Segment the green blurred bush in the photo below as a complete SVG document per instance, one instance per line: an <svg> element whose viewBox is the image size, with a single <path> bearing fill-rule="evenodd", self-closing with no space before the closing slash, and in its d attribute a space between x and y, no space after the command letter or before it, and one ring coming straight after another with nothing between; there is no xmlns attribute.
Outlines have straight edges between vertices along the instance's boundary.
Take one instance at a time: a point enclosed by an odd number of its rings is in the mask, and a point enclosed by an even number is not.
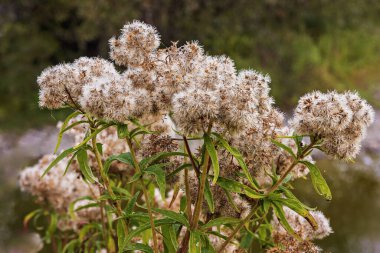
<svg viewBox="0 0 380 253"><path fill-rule="evenodd" d="M82 55L108 57L108 39L117 33L124 23L136 19L143 20L158 27L164 45L168 45L173 41L199 40L210 52L217 54L226 54L235 60L238 68L253 68L270 74L273 80L272 93L275 97L279 106L286 110L292 108L296 103L299 96L314 89L326 90L331 89L343 90L348 89L356 89L376 106L380 106L380 74L379 70L380 58L380 1L374 0L291 0L287 1L275 0L254 1L250 0L74 0L43 0L1 0L0 5L0 125L2 129L11 128L22 128L44 124L52 120L50 112L38 110L38 89L35 80L41 70L50 65L73 60ZM52 115L59 118L65 111Z"/></svg>

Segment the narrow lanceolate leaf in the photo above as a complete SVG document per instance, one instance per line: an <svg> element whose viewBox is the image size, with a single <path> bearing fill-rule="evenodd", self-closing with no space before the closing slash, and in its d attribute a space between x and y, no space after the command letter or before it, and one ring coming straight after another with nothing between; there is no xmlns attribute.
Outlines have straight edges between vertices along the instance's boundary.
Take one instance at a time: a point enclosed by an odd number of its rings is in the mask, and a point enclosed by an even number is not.
<svg viewBox="0 0 380 253"><path fill-rule="evenodd" d="M137 191L133 197L132 197L128 203L126 208L125 211L126 215L130 215L133 211L133 209L136 203L138 197L140 193L139 190L138 193Z"/></svg>
<svg viewBox="0 0 380 253"><path fill-rule="evenodd" d="M205 199L208 205L210 212L213 213L215 212L215 206L213 197L208 180L206 180L205 189Z"/></svg>
<svg viewBox="0 0 380 253"><path fill-rule="evenodd" d="M227 141L220 135L217 133L212 133L217 139L222 146L232 155L233 155L235 159L236 159L243 171L245 175L250 183L255 189L259 189L259 185L258 184L254 179L249 172L248 168L244 161L243 157L239 151L235 148L231 147Z"/></svg>
<svg viewBox="0 0 380 253"><path fill-rule="evenodd" d="M75 152L71 157L68 162L65 168L63 176L65 176L67 173L70 166L72 162L75 158L77 154L77 152Z"/></svg>
<svg viewBox="0 0 380 253"><path fill-rule="evenodd" d="M72 113L66 118L61 127L60 132L59 132L56 146L54 150L54 155L58 150L59 146L60 146L63 135L68 124L70 120L80 114L82 112L76 111Z"/></svg>
<svg viewBox="0 0 380 253"><path fill-rule="evenodd" d="M130 231L125 240L126 240L127 244L131 239L140 234L146 230L151 228L150 222L148 222L138 227L134 230ZM172 219L165 218L163 219L155 220L154 223L156 227L158 227L164 225L173 224L177 222Z"/></svg>
<svg viewBox="0 0 380 253"><path fill-rule="evenodd" d="M27 228L29 222L32 218L38 214L43 212L43 209L37 209L29 213L24 217L24 221L23 222L24 228Z"/></svg>
<svg viewBox="0 0 380 253"><path fill-rule="evenodd" d="M243 184L230 179L219 177L217 183L220 186L226 190L229 191L237 193L244 194L251 198L256 199L260 199L265 197L265 195L254 190L247 186Z"/></svg>
<svg viewBox="0 0 380 253"><path fill-rule="evenodd" d="M105 125L100 128L99 128L94 131L89 135L80 143L76 146L75 145L74 149L78 149L84 145L89 141L95 136L102 131L112 125Z"/></svg>
<svg viewBox="0 0 380 253"><path fill-rule="evenodd" d="M125 252L138 252L153 253L153 251L151 247L145 244L139 243L136 243L129 245L125 248Z"/></svg>
<svg viewBox="0 0 380 253"><path fill-rule="evenodd" d="M215 219L214 219L210 221L204 225L200 227L201 230L205 230L214 226L217 226L229 224L233 224L241 222L241 220L237 218L229 217L220 217Z"/></svg>
<svg viewBox="0 0 380 253"><path fill-rule="evenodd" d="M96 177L93 174L91 169L88 164L88 158L87 151L83 149L82 149L77 152L77 158L81 172L83 175L86 181L90 182L88 183L93 183L97 181Z"/></svg>
<svg viewBox="0 0 380 253"><path fill-rule="evenodd" d="M47 237L50 242L50 239L53 235L56 230L57 226L58 218L57 213L53 212L50 215L50 220L49 225L46 232Z"/></svg>
<svg viewBox="0 0 380 253"><path fill-rule="evenodd" d="M218 179L220 171L218 158L216 150L213 142L211 137L207 134L204 135L204 140L206 148L207 151L211 159L213 167L214 174L214 178L212 184L213 182L214 186Z"/></svg>
<svg viewBox="0 0 380 253"><path fill-rule="evenodd" d="M307 209L303 206L301 202L300 202L296 199L277 198L276 200L271 200L275 203L277 203L282 206L286 206L288 207L297 213L301 216L305 218L314 230L318 229L318 225L315 219L314 218Z"/></svg>
<svg viewBox="0 0 380 253"><path fill-rule="evenodd" d="M155 163L156 163L161 160L172 156L189 156L185 153L181 152L161 152L152 156L142 159L139 164L140 168L143 169L149 166L150 164Z"/></svg>
<svg viewBox="0 0 380 253"><path fill-rule="evenodd" d="M132 167L136 167L134 165L133 159L130 153L128 151L127 153L123 153L118 155L112 155L105 161L104 168L105 173L108 173L110 167L112 163L112 162L117 161L131 165Z"/></svg>
<svg viewBox="0 0 380 253"><path fill-rule="evenodd" d="M91 230L99 230L102 228L98 226L100 225L95 223L89 223L91 224L87 224L82 227L79 232L79 240L82 244L84 240L85 240L87 235L89 234Z"/></svg>
<svg viewBox="0 0 380 253"><path fill-rule="evenodd" d="M193 232L190 232L190 238L189 253L201 253L202 246L201 237L200 239L200 234L195 231L191 231Z"/></svg>
<svg viewBox="0 0 380 253"><path fill-rule="evenodd" d="M281 148L292 156L292 157L296 159L296 156L292 149L284 144L280 142L275 140L271 140L272 142L272 143Z"/></svg>
<svg viewBox="0 0 380 253"><path fill-rule="evenodd" d="M153 212L154 211L163 215L170 219L174 220L174 221L178 222L187 227L190 227L190 225L187 219L184 215L177 213L173 211L162 209L157 208L153 208Z"/></svg>
<svg viewBox="0 0 380 253"><path fill-rule="evenodd" d="M160 191L162 199L165 199L166 185L165 173L159 165L161 164L155 164L145 169L144 172L145 173L154 175L156 177L156 181Z"/></svg>
<svg viewBox="0 0 380 253"><path fill-rule="evenodd" d="M176 232L174 226L175 225L165 225L161 227L161 229L165 247L167 248L167 252L170 253L174 252L173 253L177 251L178 245L176 236Z"/></svg>
<svg viewBox="0 0 380 253"><path fill-rule="evenodd" d="M119 252L122 252L122 249L124 249L126 245L125 240L126 235L125 234L124 232L122 220L118 220L117 223L116 227L117 239L118 244Z"/></svg>
<svg viewBox="0 0 380 253"><path fill-rule="evenodd" d="M53 160L41 176L41 178L47 174L51 169L63 159L75 151L77 151L73 148L69 148L64 151Z"/></svg>
<svg viewBox="0 0 380 253"><path fill-rule="evenodd" d="M275 202L273 202L273 206L272 204L276 216L278 219L280 223L286 231L298 239L301 240L301 238L295 233L293 229L288 222L286 218L285 214L281 205Z"/></svg>
<svg viewBox="0 0 380 253"><path fill-rule="evenodd" d="M299 200L290 190L283 186L278 187L280 188L280 189L284 194L287 198L296 200L297 201L305 208L308 210L316 210L316 208L313 208L306 205Z"/></svg>
<svg viewBox="0 0 380 253"><path fill-rule="evenodd" d="M129 135L128 126L123 124L119 124L118 126L117 124L117 130L118 138L120 139L124 139Z"/></svg>
<svg viewBox="0 0 380 253"><path fill-rule="evenodd" d="M75 240L72 240L66 244L62 251L62 253L66 253L67 252L72 253L70 252L74 253L75 251L75 247L80 244L79 240L77 239L73 239Z"/></svg>
<svg viewBox="0 0 380 253"><path fill-rule="evenodd" d="M317 193L323 196L328 200L330 200L332 199L332 195L328 185L321 173L319 169L313 163L306 161L302 161L300 162L307 166L310 172L312 182L315 189Z"/></svg>

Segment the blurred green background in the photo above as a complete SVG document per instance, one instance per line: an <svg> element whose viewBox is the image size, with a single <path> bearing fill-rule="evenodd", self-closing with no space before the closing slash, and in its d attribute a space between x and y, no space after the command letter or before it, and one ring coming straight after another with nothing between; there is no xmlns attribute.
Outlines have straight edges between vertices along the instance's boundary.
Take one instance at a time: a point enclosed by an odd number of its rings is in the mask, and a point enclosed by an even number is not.
<svg viewBox="0 0 380 253"><path fill-rule="evenodd" d="M52 152L55 141L56 130L51 126L64 117L66 111L52 112L38 108L38 88L35 79L45 67L63 62L69 62L81 56L95 56L108 57L108 39L117 34L126 22L138 19L156 26L162 37L162 46L168 46L174 40L181 44L190 40L198 40L210 54L225 54L234 59L238 68L251 68L270 74L272 78L272 94L280 108L289 113L294 107L300 95L315 89L324 91L334 89L340 90L355 89L376 108L380 108L380 0L265 0L261 1L247 0L31 0L0 0L0 248L0 252L24 253L33 252L30 235L22 227L22 217L35 208L32 197L19 191L17 184L17 174L23 167L33 164L43 154ZM319 243L327 252L346 253L351 252L380 253L380 133L380 121L376 122L369 134L357 163L348 165L329 161L322 157L319 164L331 187L334 195L333 201L327 203L314 193L309 181L303 180L297 181L297 195L311 205L319 207L330 218L335 233Z"/></svg>
<svg viewBox="0 0 380 253"><path fill-rule="evenodd" d="M108 56L108 39L117 33L126 22L135 19L140 19L156 26L162 36L162 45L167 46L173 41L177 41L181 44L189 40L199 40L211 54L226 54L235 60L238 68L253 68L270 74L273 80L272 90L278 105L284 109L291 109L296 103L299 96L314 89L324 90L333 89L341 90L356 89L376 106L380 106L380 73L379 69L380 57L380 0L291 0L287 1L273 0L255 1L249 0L71 0L40 1L36 0L0 0L0 128L23 128L44 123L52 120L50 113L38 109L36 77L45 67L62 62L72 61L79 56Z"/></svg>

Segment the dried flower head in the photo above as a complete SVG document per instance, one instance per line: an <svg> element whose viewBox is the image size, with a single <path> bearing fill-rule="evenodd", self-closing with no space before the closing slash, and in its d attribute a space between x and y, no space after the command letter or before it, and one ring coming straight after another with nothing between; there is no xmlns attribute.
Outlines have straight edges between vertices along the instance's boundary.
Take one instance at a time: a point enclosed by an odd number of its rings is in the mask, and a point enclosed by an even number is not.
<svg viewBox="0 0 380 253"><path fill-rule="evenodd" d="M109 40L110 47L110 58L115 61L115 63L119 65L130 66L138 66L142 65L152 56L152 52L158 48L160 43L160 37L156 30L156 28L143 22L139 21L134 21L131 23L127 23L121 31L121 35L117 38L114 37Z"/></svg>
<svg viewBox="0 0 380 253"><path fill-rule="evenodd" d="M374 114L372 107L365 101L360 98L357 93L348 92L344 94L339 94L335 92L330 92L326 94L318 92L313 92L301 98L295 111L294 117L291 121L292 126L298 134L317 135L324 140L322 147L325 153L335 158L344 159L354 158L360 152L360 143L364 137L367 127L373 122Z"/></svg>

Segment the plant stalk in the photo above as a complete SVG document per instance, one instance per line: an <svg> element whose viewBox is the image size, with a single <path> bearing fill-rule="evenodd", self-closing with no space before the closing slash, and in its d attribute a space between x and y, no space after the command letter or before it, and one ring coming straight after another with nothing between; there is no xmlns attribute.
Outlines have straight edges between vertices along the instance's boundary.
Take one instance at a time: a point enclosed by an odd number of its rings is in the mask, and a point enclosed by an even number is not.
<svg viewBox="0 0 380 253"><path fill-rule="evenodd" d="M258 205L258 201L252 209L250 213L243 219L233 231L230 235L224 242L220 248L218 249L217 253L222 253L225 248L231 241L234 237L246 223L250 221L250 220L256 213Z"/></svg>
<svg viewBox="0 0 380 253"><path fill-rule="evenodd" d="M157 238L152 210L149 199L148 193L142 177L140 177L140 181L143 191L143 192L147 207L149 218L152 231L153 241L153 247L154 253L159 253L158 247L158 243ZM139 166L133 146L131 140L128 138L126 138L127 143L130 150L130 151L135 167L137 173L141 173L142 172Z"/></svg>
<svg viewBox="0 0 380 253"><path fill-rule="evenodd" d="M110 185L109 180L107 176L104 172L104 168L102 162L100 154L96 145L96 137L95 135L92 139L92 145L96 158L99 168L102 179L106 189L109 193L112 199L116 199L114 198L116 197ZM119 200L116 200L116 209L118 216L122 217L123 215L123 210L122 212L121 204ZM128 233L128 230L127 225L124 219L121 219L123 228L125 235L129 234Z"/></svg>

